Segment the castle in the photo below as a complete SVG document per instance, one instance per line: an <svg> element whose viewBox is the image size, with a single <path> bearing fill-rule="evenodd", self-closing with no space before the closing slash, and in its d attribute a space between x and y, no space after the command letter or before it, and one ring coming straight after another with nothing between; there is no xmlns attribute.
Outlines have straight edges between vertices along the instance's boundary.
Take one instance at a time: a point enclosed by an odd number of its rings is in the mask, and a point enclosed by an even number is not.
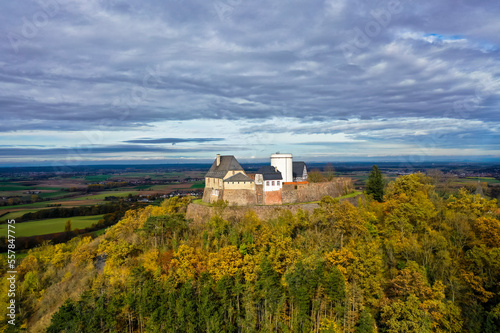
<svg viewBox="0 0 500 333"><path fill-rule="evenodd" d="M338 181L330 182L330 186L314 184L309 184L307 180L308 176L306 163L302 162L294 162L292 154L281 154L277 153L271 155L271 165L261 167L255 174L247 174L233 155L221 156L219 153L205 177L205 187L203 197L204 202L211 203L221 200L225 200L232 205L279 205L285 203L292 203L319 200L324 195L338 195L342 190Z"/></svg>
<svg viewBox="0 0 500 333"><path fill-rule="evenodd" d="M226 200L231 204L241 205L262 204L270 205L283 203L282 193L283 185L288 184L307 183L307 168L305 162L293 162L292 154L277 154L271 155L271 165L262 167L254 174L247 174L233 155L223 156L219 153L205 177L205 188L203 197L203 201L211 203L220 200Z"/></svg>

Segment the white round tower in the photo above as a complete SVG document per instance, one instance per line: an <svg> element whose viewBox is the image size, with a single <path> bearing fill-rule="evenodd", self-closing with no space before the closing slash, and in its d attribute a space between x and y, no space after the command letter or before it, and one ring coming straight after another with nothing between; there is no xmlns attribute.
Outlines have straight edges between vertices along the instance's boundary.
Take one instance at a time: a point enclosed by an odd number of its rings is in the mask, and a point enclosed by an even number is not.
<svg viewBox="0 0 500 333"><path fill-rule="evenodd" d="M277 153L271 155L271 166L273 166L277 168L281 173L283 178L283 182L293 182L293 171L292 154L283 154Z"/></svg>

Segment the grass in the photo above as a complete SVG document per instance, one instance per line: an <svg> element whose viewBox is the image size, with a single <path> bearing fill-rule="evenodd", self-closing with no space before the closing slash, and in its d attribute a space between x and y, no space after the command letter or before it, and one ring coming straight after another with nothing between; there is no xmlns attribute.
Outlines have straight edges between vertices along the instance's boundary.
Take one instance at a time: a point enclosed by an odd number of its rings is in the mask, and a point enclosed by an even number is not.
<svg viewBox="0 0 500 333"><path fill-rule="evenodd" d="M72 230L77 228L82 229L88 227L102 219L104 215L96 215L94 216L82 216L66 218L58 218L50 219L19 223L15 225L16 237L25 237L48 234L60 232L63 232L67 220L71 220ZM7 225L0 225L0 235L7 235Z"/></svg>
<svg viewBox="0 0 500 333"><path fill-rule="evenodd" d="M128 196L130 194L135 195L139 193L140 192L134 191L123 192L115 191L107 191L105 192L99 192L99 194L84 196L85 197L80 197L72 198L72 200L104 200L106 196L107 197L109 196L124 197Z"/></svg>
<svg viewBox="0 0 500 333"><path fill-rule="evenodd" d="M212 205L212 204L205 202L203 202L201 198L200 199L196 199L191 202L197 204L205 206L207 206L211 207Z"/></svg>
<svg viewBox="0 0 500 333"><path fill-rule="evenodd" d="M85 177L85 181L90 182L98 182L105 181L112 177L109 175L94 175L92 176L87 176Z"/></svg>
<svg viewBox="0 0 500 333"><path fill-rule="evenodd" d="M2 185L4 184L0 185L0 191L4 192L21 191L30 190L34 188L33 186L14 185Z"/></svg>
<svg viewBox="0 0 500 333"><path fill-rule="evenodd" d="M15 219L20 217L24 215L24 214L37 212L39 210L19 210L21 211L12 212L5 215L1 217L1 220Z"/></svg>
<svg viewBox="0 0 500 333"><path fill-rule="evenodd" d="M39 193L38 196L42 198L54 198L66 195L68 194L68 192L60 191L55 191L57 192L53 192Z"/></svg>
<svg viewBox="0 0 500 333"><path fill-rule="evenodd" d="M205 187L205 182L203 181L198 181L200 182L195 182L190 188L196 189L200 189Z"/></svg>
<svg viewBox="0 0 500 333"><path fill-rule="evenodd" d="M339 199L343 199L355 197L363 193L359 191L354 191L354 192L344 195L340 197L336 197Z"/></svg>
<svg viewBox="0 0 500 333"><path fill-rule="evenodd" d="M467 177L466 179L470 180L475 181L485 182L489 184L495 184L500 183L500 180L498 180L492 177Z"/></svg>
<svg viewBox="0 0 500 333"><path fill-rule="evenodd" d="M26 208L24 207L32 208L36 208L45 207L49 204L53 203L54 202L47 201L45 202L41 202L26 204L15 205L9 206L4 206L0 207L0 210L6 210L20 208Z"/></svg>
<svg viewBox="0 0 500 333"><path fill-rule="evenodd" d="M153 187L153 185L138 185L140 186L135 186L134 189L140 190L149 189Z"/></svg>

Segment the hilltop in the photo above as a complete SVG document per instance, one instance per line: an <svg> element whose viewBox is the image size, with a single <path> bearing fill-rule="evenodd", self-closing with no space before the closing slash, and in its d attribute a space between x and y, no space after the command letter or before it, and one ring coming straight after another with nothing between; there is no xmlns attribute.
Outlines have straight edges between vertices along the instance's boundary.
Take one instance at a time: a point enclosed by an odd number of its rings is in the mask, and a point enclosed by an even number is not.
<svg viewBox="0 0 500 333"><path fill-rule="evenodd" d="M228 208L223 202L215 203L213 214L202 223L191 223L185 215L190 199L175 197L167 200L159 207L149 206L128 211L120 221L103 235L96 238L76 238L64 244L47 245L31 250L19 266L19 320L29 332L79 332L146 331L169 332L266 332L496 332L500 324L500 227L497 202L463 189L445 198L438 194L430 178L418 173L399 177L388 185L382 204L368 198L357 206L325 196L311 212L299 209L295 212L284 210L265 220L250 211L237 218L226 219L224 212ZM1 310L5 311L7 280L2 278Z"/></svg>

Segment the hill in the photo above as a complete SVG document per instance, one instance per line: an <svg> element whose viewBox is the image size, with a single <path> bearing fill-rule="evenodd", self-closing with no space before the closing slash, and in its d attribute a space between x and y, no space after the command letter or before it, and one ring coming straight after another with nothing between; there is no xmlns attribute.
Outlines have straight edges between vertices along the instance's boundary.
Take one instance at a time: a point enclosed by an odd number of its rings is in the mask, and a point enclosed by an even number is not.
<svg viewBox="0 0 500 333"><path fill-rule="evenodd" d="M123 219L98 238L77 238L65 244L47 245L30 251L18 267L18 300L22 310L17 319L28 332L384 332L497 332L500 325L500 225L497 202L463 190L445 199L437 194L429 178L421 174L399 176L387 186L383 203L369 200L359 202L358 207L325 196L313 212L284 210L264 221L250 211L242 217L225 219L226 204L218 202L212 216L203 223L192 223L184 216L190 198L171 198L158 207L151 206L127 212ZM4 277L1 282L0 308L5 319L8 283ZM14 331L4 323L3 331Z"/></svg>

